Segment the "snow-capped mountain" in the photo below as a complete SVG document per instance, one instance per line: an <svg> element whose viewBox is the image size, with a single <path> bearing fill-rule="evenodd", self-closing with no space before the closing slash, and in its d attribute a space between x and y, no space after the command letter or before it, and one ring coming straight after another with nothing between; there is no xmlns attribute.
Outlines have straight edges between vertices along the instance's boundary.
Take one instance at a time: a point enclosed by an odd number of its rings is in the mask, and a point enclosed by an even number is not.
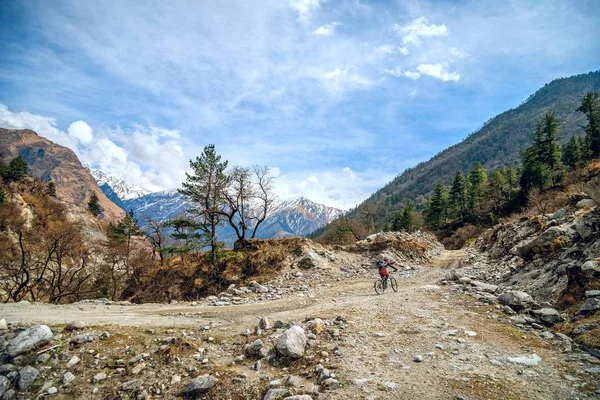
<svg viewBox="0 0 600 400"><path fill-rule="evenodd" d="M113 192L122 200L134 199L152 193L148 190L128 182L123 179L113 175L109 175L99 170L90 168L86 166L100 187L101 187L105 184L109 185Z"/></svg>
<svg viewBox="0 0 600 400"><path fill-rule="evenodd" d="M146 225L146 216L155 221L166 221L182 214L190 207L190 203L179 193L175 190L171 190L151 193L143 193L144 189L136 187L122 180L107 175L96 170L91 173L97 180L100 187L107 196L126 211L132 210L142 228ZM294 236L305 236L317 229L329 223L342 214L342 210L316 203L303 197L294 200L280 201L273 206L266 219L260 226L256 236L260 238L274 238ZM227 225L219 228L219 239L230 245L235 238L232 230Z"/></svg>
<svg viewBox="0 0 600 400"><path fill-rule="evenodd" d="M276 204L270 212L267 218L261 225L257 236L265 238L292 236L305 236L317 229L328 224L343 213L343 211L335 208L316 203L303 197L294 200L282 201Z"/></svg>

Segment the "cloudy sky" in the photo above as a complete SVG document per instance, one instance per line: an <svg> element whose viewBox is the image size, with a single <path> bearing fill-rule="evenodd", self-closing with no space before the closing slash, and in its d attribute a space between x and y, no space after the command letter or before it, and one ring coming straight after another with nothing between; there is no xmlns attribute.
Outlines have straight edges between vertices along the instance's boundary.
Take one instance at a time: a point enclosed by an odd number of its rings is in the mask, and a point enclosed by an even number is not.
<svg viewBox="0 0 600 400"><path fill-rule="evenodd" d="M0 13L0 127L30 128L54 141L73 148L84 162L154 191L179 186L189 161L211 142L231 165L267 165L274 168L280 198L303 196L330 205L346 208L359 202L403 171L465 137L494 115L519 104L549 80L600 69L600 2L595 0L493 1L276 0L170 1L3 1Z"/></svg>

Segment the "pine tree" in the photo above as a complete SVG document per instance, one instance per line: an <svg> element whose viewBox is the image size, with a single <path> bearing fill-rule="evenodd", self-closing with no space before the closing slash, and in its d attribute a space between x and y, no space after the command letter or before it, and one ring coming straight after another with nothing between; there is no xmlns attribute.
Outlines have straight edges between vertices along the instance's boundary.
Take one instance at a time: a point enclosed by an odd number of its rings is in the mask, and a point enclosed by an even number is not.
<svg viewBox="0 0 600 400"><path fill-rule="evenodd" d="M221 224L222 220L221 212L225 202L224 193L229 184L229 178L225 172L228 165L228 161L221 161L221 156L216 153L215 146L212 144L204 147L203 153L190 163L192 170L192 174L186 173L186 180L179 191L183 195L195 205L190 211L196 221L198 221L200 229L210 241L211 253L211 262L215 267L216 263L216 251L219 249L216 231L217 226Z"/></svg>
<svg viewBox="0 0 600 400"><path fill-rule="evenodd" d="M585 129L586 133L586 141L588 142L589 150L589 158L596 158L600 157L600 93L587 92L584 97L581 104L577 109L577 111L583 112L586 116L588 120L588 124Z"/></svg>
<svg viewBox="0 0 600 400"><path fill-rule="evenodd" d="M52 197L56 198L57 196L56 189L56 185L53 183L55 182L49 181L47 187L47 193Z"/></svg>
<svg viewBox="0 0 600 400"><path fill-rule="evenodd" d="M464 221L467 217L468 213L468 183L463 174L460 171L456 173L450 192L450 196L451 216L456 219L460 221Z"/></svg>
<svg viewBox="0 0 600 400"><path fill-rule="evenodd" d="M560 148L556 135L558 130L558 120L552 111L545 114L542 120L543 125L542 130L543 136L540 154L540 162L547 165L547 167L550 172L550 177L553 184L557 184L562 179L563 173Z"/></svg>
<svg viewBox="0 0 600 400"><path fill-rule="evenodd" d="M573 136L563 147L563 162L566 166L572 170L576 169L582 166L582 162L584 158L581 145L581 138L577 136Z"/></svg>
<svg viewBox="0 0 600 400"><path fill-rule="evenodd" d="M28 170L26 162L19 156L14 158L10 162L6 167L2 168L2 176L10 181L18 181L27 175Z"/></svg>
<svg viewBox="0 0 600 400"><path fill-rule="evenodd" d="M88 205L88 211L90 211L95 217L99 216L102 212L102 209L99 203L99 199L97 195L93 192L87 205Z"/></svg>
<svg viewBox="0 0 600 400"><path fill-rule="evenodd" d="M469 211L472 218L475 219L481 214L483 207L483 201L486 195L487 175L484 169L480 163L477 163L472 170L468 172L467 179L469 184L467 190L468 198L467 196Z"/></svg>
<svg viewBox="0 0 600 400"><path fill-rule="evenodd" d="M435 188L432 196L428 201L426 217L427 224L434 229L438 229L444 226L447 222L448 208L448 193L443 184L439 183Z"/></svg>

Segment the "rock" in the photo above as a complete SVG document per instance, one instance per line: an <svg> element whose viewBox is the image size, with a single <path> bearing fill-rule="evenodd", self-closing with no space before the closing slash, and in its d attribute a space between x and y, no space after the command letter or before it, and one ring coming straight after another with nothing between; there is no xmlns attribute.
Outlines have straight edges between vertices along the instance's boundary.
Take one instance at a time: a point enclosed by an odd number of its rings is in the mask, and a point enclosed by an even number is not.
<svg viewBox="0 0 600 400"><path fill-rule="evenodd" d="M300 387L302 384L302 379L296 376L291 375L286 379L285 386L290 387Z"/></svg>
<svg viewBox="0 0 600 400"><path fill-rule="evenodd" d="M51 357L52 356L48 353L42 353L37 357L36 362L42 364L48 361Z"/></svg>
<svg viewBox="0 0 600 400"><path fill-rule="evenodd" d="M52 386L53 387L48 388L46 391L47 394L52 395L57 393L58 391L56 387Z"/></svg>
<svg viewBox="0 0 600 400"><path fill-rule="evenodd" d="M591 298L600 297L600 290L588 290L590 291L586 291L585 294L586 298Z"/></svg>
<svg viewBox="0 0 600 400"><path fill-rule="evenodd" d="M16 337L9 341L6 351L10 357L15 357L31 350L40 345L47 343L53 336L51 329L45 325L37 325L23 331L16 336Z"/></svg>
<svg viewBox="0 0 600 400"><path fill-rule="evenodd" d="M329 378L322 382L322 386L327 390L334 390L341 387L341 385L339 381L333 378Z"/></svg>
<svg viewBox="0 0 600 400"><path fill-rule="evenodd" d="M15 365L11 364L5 364L0 366L0 375L6 375L17 370L17 368Z"/></svg>
<svg viewBox="0 0 600 400"><path fill-rule="evenodd" d="M581 267L581 271L582 275L587 281L591 281L592 280L600 277L600 262L592 260L585 262Z"/></svg>
<svg viewBox="0 0 600 400"><path fill-rule="evenodd" d="M437 291L441 290L441 287L437 285L424 285L426 286L422 286L420 289L424 291Z"/></svg>
<svg viewBox="0 0 600 400"><path fill-rule="evenodd" d="M501 304L510 306L511 308L522 309L531 306L534 302L533 298L528 294L524 292L520 291L513 290L502 294L498 296L498 300Z"/></svg>
<svg viewBox="0 0 600 400"><path fill-rule="evenodd" d="M579 208L591 208L595 206L596 204L596 202L592 199L582 199L576 203L576 207Z"/></svg>
<svg viewBox="0 0 600 400"><path fill-rule="evenodd" d="M307 328L312 332L317 335L322 333L324 328L324 321L319 318L315 318L307 322Z"/></svg>
<svg viewBox="0 0 600 400"><path fill-rule="evenodd" d="M423 356L421 355L416 355L413 359L413 361L419 363L423 361Z"/></svg>
<svg viewBox="0 0 600 400"><path fill-rule="evenodd" d="M455 281L460 279L461 277L461 275L454 269L452 269L445 274L445 278L446 280Z"/></svg>
<svg viewBox="0 0 600 400"><path fill-rule="evenodd" d="M468 277L460 277L458 280L459 283L464 284L472 284L472 279Z"/></svg>
<svg viewBox="0 0 600 400"><path fill-rule="evenodd" d="M456 336L457 332L457 330L453 329L449 329L451 330L447 330L443 332L442 333L447 336Z"/></svg>
<svg viewBox="0 0 600 400"><path fill-rule="evenodd" d="M305 269L321 268L325 262L322 257L317 254L313 249L309 249L305 251L305 256L300 259L297 263L298 268Z"/></svg>
<svg viewBox="0 0 600 400"><path fill-rule="evenodd" d="M8 326L5 318L1 318L3 319L0 319L0 330L4 330L8 329Z"/></svg>
<svg viewBox="0 0 600 400"><path fill-rule="evenodd" d="M68 384L76 379L75 375L70 372L67 372L63 374L63 384Z"/></svg>
<svg viewBox="0 0 600 400"><path fill-rule="evenodd" d="M585 191L588 196L598 203L599 201L600 203L600 175L596 175L587 182L585 186Z"/></svg>
<svg viewBox="0 0 600 400"><path fill-rule="evenodd" d="M146 363L142 362L141 362L131 369L131 374L136 375L140 373L146 366Z"/></svg>
<svg viewBox="0 0 600 400"><path fill-rule="evenodd" d="M510 306L506 305L504 307L504 312L509 315L516 315L516 313Z"/></svg>
<svg viewBox="0 0 600 400"><path fill-rule="evenodd" d="M535 354L531 355L511 358L508 358L507 361L514 364L526 366L537 366L542 360L542 358Z"/></svg>
<svg viewBox="0 0 600 400"><path fill-rule="evenodd" d="M120 388L121 391L131 391L136 389L140 386L142 385L142 381L139 379L133 379L135 380L130 380L123 383Z"/></svg>
<svg viewBox="0 0 600 400"><path fill-rule="evenodd" d="M352 380L352 384L355 386L362 386L372 381L372 379L366 378L358 378Z"/></svg>
<svg viewBox="0 0 600 400"><path fill-rule="evenodd" d="M569 228L556 226L552 226L531 241L521 246L516 249L518 255L522 258L527 259L531 259L534 255L549 251L556 238L563 237L568 240L574 232Z"/></svg>
<svg viewBox="0 0 600 400"><path fill-rule="evenodd" d="M594 232L593 230L586 221L581 221L577 223L576 223L574 227L577 232L584 240L587 239L592 236Z"/></svg>
<svg viewBox="0 0 600 400"><path fill-rule="evenodd" d="M102 372L97 374L92 377L92 382L96 383L104 380L107 378L107 374Z"/></svg>
<svg viewBox="0 0 600 400"><path fill-rule="evenodd" d="M303 328L299 326L293 326L286 331L276 340L276 349L282 354L294 358L298 358L302 357L307 343L307 339Z"/></svg>
<svg viewBox="0 0 600 400"><path fill-rule="evenodd" d="M488 284L483 282L472 280L471 284L476 287L476 288L485 292L493 293L497 291L498 287L496 285Z"/></svg>
<svg viewBox="0 0 600 400"><path fill-rule="evenodd" d="M546 325L552 325L561 321L563 321L559 313L556 309L550 308L544 308L537 310L532 310L531 313L533 314L537 321Z"/></svg>
<svg viewBox="0 0 600 400"><path fill-rule="evenodd" d="M588 298L584 304L580 309L579 312L582 313L587 313L596 311L600 309L600 298L595 297L593 298Z"/></svg>
<svg viewBox="0 0 600 400"><path fill-rule="evenodd" d="M69 331L80 330L84 329L87 326L85 322L81 321L71 321L67 323L65 327L65 330Z"/></svg>
<svg viewBox="0 0 600 400"><path fill-rule="evenodd" d="M81 360L78 356L73 356L69 361L67 364L67 368L70 368L78 364Z"/></svg>
<svg viewBox="0 0 600 400"><path fill-rule="evenodd" d="M89 342L91 342L95 340L94 336L90 334L81 334L75 336L70 339L69 343L76 346Z"/></svg>
<svg viewBox="0 0 600 400"><path fill-rule="evenodd" d="M289 391L286 389L269 389L263 398L263 400L279 400L284 398L289 395Z"/></svg>
<svg viewBox="0 0 600 400"><path fill-rule="evenodd" d="M30 366L24 366L19 372L16 385L18 389L23 391L27 389L29 386L35 382L39 375L39 371L35 368Z"/></svg>
<svg viewBox="0 0 600 400"><path fill-rule="evenodd" d="M4 376L0 376L0 397L1 399L9 388L10 387L10 383L9 379Z"/></svg>
<svg viewBox="0 0 600 400"><path fill-rule="evenodd" d="M566 210L563 208L560 209L554 212L553 216L552 214L552 219L554 219L554 220L562 218L566 214Z"/></svg>
<svg viewBox="0 0 600 400"><path fill-rule="evenodd" d="M473 331L468 330L464 330L464 334L470 337L474 337L477 336L477 333Z"/></svg>
<svg viewBox="0 0 600 400"><path fill-rule="evenodd" d="M387 391L394 392L398 389L399 385L397 383L393 382L384 382L382 385L383 389Z"/></svg>
<svg viewBox="0 0 600 400"><path fill-rule="evenodd" d="M259 324L259 328L264 330L267 329L271 329L271 325L269 320L265 317L264 317L260 319Z"/></svg>
<svg viewBox="0 0 600 400"><path fill-rule="evenodd" d="M197 396L200 394L208 392L217 382L217 380L214 376L208 375L203 375L198 377L191 380L188 384L183 387L183 394L187 396Z"/></svg>
<svg viewBox="0 0 600 400"><path fill-rule="evenodd" d="M286 397L282 400L310 400L314 399L309 395L306 395L297 395Z"/></svg>
<svg viewBox="0 0 600 400"><path fill-rule="evenodd" d="M245 353L247 355L253 357L258 356L260 355L260 351L264 346L264 345L261 339L257 339L246 348Z"/></svg>

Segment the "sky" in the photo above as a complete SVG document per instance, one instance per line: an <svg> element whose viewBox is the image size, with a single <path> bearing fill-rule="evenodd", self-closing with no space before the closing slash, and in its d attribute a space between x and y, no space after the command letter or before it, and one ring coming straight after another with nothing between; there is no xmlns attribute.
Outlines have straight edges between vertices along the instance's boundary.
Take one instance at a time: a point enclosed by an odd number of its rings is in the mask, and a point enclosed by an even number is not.
<svg viewBox="0 0 600 400"><path fill-rule="evenodd" d="M215 144L217 152L232 165L263 165L271 167L280 199L302 197L347 210L409 168L463 139L496 114L517 106L550 80L600 69L600 0L486 1L301 0L91 1L3 1L0 7L0 127L33 129L39 134L73 149L84 163L153 191L179 188L190 162L208 144Z"/></svg>

